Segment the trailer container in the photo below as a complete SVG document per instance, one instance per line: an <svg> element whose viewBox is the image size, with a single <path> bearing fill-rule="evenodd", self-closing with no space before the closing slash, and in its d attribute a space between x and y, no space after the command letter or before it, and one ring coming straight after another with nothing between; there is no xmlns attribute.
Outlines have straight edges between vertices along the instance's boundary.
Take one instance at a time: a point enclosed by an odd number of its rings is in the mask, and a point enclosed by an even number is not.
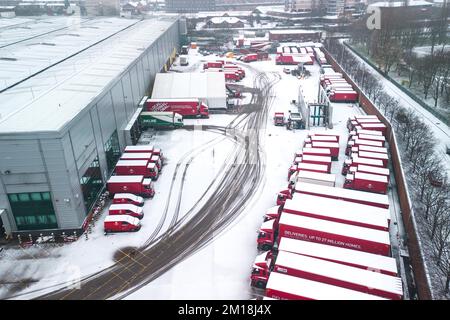
<svg viewBox="0 0 450 320"><path fill-rule="evenodd" d="M314 172L310 171L301 170L292 175L290 181L290 187L294 186L296 182L306 182L324 186L335 186L335 184L336 178L334 174Z"/></svg>
<svg viewBox="0 0 450 320"><path fill-rule="evenodd" d="M113 198L113 203L116 204L132 204L138 206L143 206L144 204L144 200L142 197L129 193L116 193Z"/></svg>
<svg viewBox="0 0 450 320"><path fill-rule="evenodd" d="M352 174L356 172L368 173L373 174L384 176L386 177L389 182L390 174L390 170L387 168L383 168L371 166L363 165L357 165L355 166L351 166L349 169L349 173Z"/></svg>
<svg viewBox="0 0 450 320"><path fill-rule="evenodd" d="M132 175L128 176L111 176L107 183L107 188L111 196L117 193L132 193L146 198L154 196L155 192L152 180L141 175Z"/></svg>
<svg viewBox="0 0 450 320"><path fill-rule="evenodd" d="M382 132L383 136L387 136L386 135L387 126L382 123L361 123L359 126L364 130L371 130L378 131Z"/></svg>
<svg viewBox="0 0 450 320"><path fill-rule="evenodd" d="M313 195L356 203L385 209L389 209L389 200L387 195L377 194L370 194L366 192L354 190L335 187L321 186L314 184L302 182L297 182L292 191L292 194L298 193L305 194ZM389 211L385 211L386 217L389 221L390 217Z"/></svg>
<svg viewBox="0 0 450 320"><path fill-rule="evenodd" d="M332 131L330 132L312 132L310 131L307 136L307 138L310 138L312 136L331 136L336 138L336 142L340 143L339 142L340 135L339 134Z"/></svg>
<svg viewBox="0 0 450 320"><path fill-rule="evenodd" d="M361 158L357 156L352 156L352 158L350 159L346 159L344 162L341 174L346 175L348 171L348 169L352 166L358 165L360 164L364 165L380 167L380 168L384 168L384 166L383 161L379 160L380 159Z"/></svg>
<svg viewBox="0 0 450 320"><path fill-rule="evenodd" d="M139 116L139 122L143 129L144 128L166 129L168 128L172 129L179 128L183 126L183 119L181 115L177 113L173 112L147 112L143 111Z"/></svg>
<svg viewBox="0 0 450 320"><path fill-rule="evenodd" d="M312 142L312 141L321 142L334 142L338 143L339 141L339 137L334 135L319 135L315 134L317 135L312 135L307 138L308 139Z"/></svg>
<svg viewBox="0 0 450 320"><path fill-rule="evenodd" d="M154 149L154 146L152 145L128 145L130 146L126 146L124 150L125 153L152 153Z"/></svg>
<svg viewBox="0 0 450 320"><path fill-rule="evenodd" d="M383 165L386 169L387 168L389 159L388 155L385 153L380 153L364 151L358 151L358 153L352 153L352 158L354 154L355 155L358 157L363 158L378 159L383 161Z"/></svg>
<svg viewBox="0 0 450 320"><path fill-rule="evenodd" d="M360 172L357 171L353 174L347 174L345 180L343 188L365 191L373 192L377 193L386 194L387 192L389 182L386 176L379 175Z"/></svg>
<svg viewBox="0 0 450 320"><path fill-rule="evenodd" d="M388 151L386 147L375 147L363 145L361 145L357 147L352 147L351 150L352 153L357 153L360 151L371 152L384 154L388 154Z"/></svg>
<svg viewBox="0 0 450 320"><path fill-rule="evenodd" d="M328 170L327 171L329 174L331 170L331 165L332 161L331 157L327 156L317 156L307 155L303 155L302 158L302 162L307 163L316 164L327 165Z"/></svg>
<svg viewBox="0 0 450 320"><path fill-rule="evenodd" d="M222 68L223 64L223 62L217 61L208 61L203 64L203 69L216 68Z"/></svg>
<svg viewBox="0 0 450 320"><path fill-rule="evenodd" d="M311 242L281 237L278 247L278 251L284 251L329 261L342 264L349 266L393 276L397 276L398 274L396 259L376 254L333 246ZM261 264L261 268L266 265ZM270 254L269 251L266 255Z"/></svg>
<svg viewBox="0 0 450 320"><path fill-rule="evenodd" d="M270 274L265 291L266 297L281 300L386 300L384 298L352 290L338 286L331 285L324 283L291 276L274 272Z"/></svg>
<svg viewBox="0 0 450 320"><path fill-rule="evenodd" d="M382 147L385 145L381 142L379 141L367 140L361 139L355 138L357 139L351 139L348 143L346 149L346 153L347 155L350 151L352 147L358 147L361 145L363 145L375 147Z"/></svg>
<svg viewBox="0 0 450 320"><path fill-rule="evenodd" d="M389 210L385 209L342 200L319 196L299 193L295 193L292 199L287 199L283 207L282 212L298 215L357 226L384 231L388 231L389 227L387 216L389 216Z"/></svg>
<svg viewBox="0 0 450 320"><path fill-rule="evenodd" d="M312 140L311 143L313 148L325 148L331 151L331 157L333 161L337 161L338 160L339 152L339 143L335 142L325 142Z"/></svg>
<svg viewBox="0 0 450 320"><path fill-rule="evenodd" d="M122 154L120 160L146 160L150 161L151 157L152 157L153 153L149 152L134 152L128 153L130 152L126 152Z"/></svg>
<svg viewBox="0 0 450 320"><path fill-rule="evenodd" d="M329 98L331 102L354 102L358 101L358 93L355 91L346 91L338 90L334 90L330 92L329 97Z"/></svg>
<svg viewBox="0 0 450 320"><path fill-rule="evenodd" d="M357 139L368 140L378 141L383 143L383 147L386 140L384 136L371 135L363 134L359 134L355 137L353 137L353 140Z"/></svg>
<svg viewBox="0 0 450 320"><path fill-rule="evenodd" d="M302 156L303 154L307 155L324 156L332 156L332 153L330 149L329 148L321 147L310 147L312 148L306 147L302 147L304 148L300 151Z"/></svg>
<svg viewBox="0 0 450 320"><path fill-rule="evenodd" d="M296 172L303 171L309 171L323 173L327 173L329 172L328 167L327 165L321 164L315 164L302 162L295 165L294 165L289 168L288 175L288 181L289 181L292 174Z"/></svg>
<svg viewBox="0 0 450 320"><path fill-rule="evenodd" d="M149 160L119 160L116 165L114 171L116 175L142 175L146 178L150 178L154 180L157 180L159 176L159 169L155 163L150 163Z"/></svg>
<svg viewBox="0 0 450 320"><path fill-rule="evenodd" d="M288 252L279 252L273 267L273 272L281 273L297 277L343 287L348 289L378 296L389 299L397 300L401 300L403 296L402 282L400 278L344 265L311 257L296 254Z"/></svg>

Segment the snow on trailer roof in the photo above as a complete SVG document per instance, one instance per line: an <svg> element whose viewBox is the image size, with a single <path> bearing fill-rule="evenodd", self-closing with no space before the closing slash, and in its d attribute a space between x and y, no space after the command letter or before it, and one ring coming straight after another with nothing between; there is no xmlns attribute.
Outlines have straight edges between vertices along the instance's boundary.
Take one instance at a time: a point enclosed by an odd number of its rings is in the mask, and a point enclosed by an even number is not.
<svg viewBox="0 0 450 320"><path fill-rule="evenodd" d="M310 142L312 143L313 148L317 147L320 148L339 148L339 143L335 142L331 142L315 141Z"/></svg>
<svg viewBox="0 0 450 320"><path fill-rule="evenodd" d="M339 235L343 235L347 237L370 241L390 246L389 232L351 225L343 223L308 217L282 212L279 224L284 224L296 226L300 228L312 229L327 233Z"/></svg>
<svg viewBox="0 0 450 320"><path fill-rule="evenodd" d="M374 152L388 154L388 151L386 147L376 147L364 145L359 145L359 146L355 148L358 148L358 151Z"/></svg>
<svg viewBox="0 0 450 320"><path fill-rule="evenodd" d="M135 159L140 160L145 159L149 159L151 158L153 153L147 152L136 152L134 153L124 153L121 155L121 159L123 160L128 159Z"/></svg>
<svg viewBox="0 0 450 320"><path fill-rule="evenodd" d="M304 169L319 170L328 171L328 166L323 164L317 164L301 162L302 163L298 163L297 167L300 169Z"/></svg>
<svg viewBox="0 0 450 320"><path fill-rule="evenodd" d="M143 200L143 198L139 196L135 195L131 193L117 193L114 195L114 199L129 199L138 202L142 202Z"/></svg>
<svg viewBox="0 0 450 320"><path fill-rule="evenodd" d="M360 169L361 171L370 172L376 174L385 175L389 176L390 170L387 168L376 167L364 165L358 164L356 167L358 172Z"/></svg>
<svg viewBox="0 0 450 320"><path fill-rule="evenodd" d="M296 193L292 199L287 199L283 208L283 212L303 212L307 214L312 214L323 217L362 224L373 227L377 229L388 229L388 220L386 217L389 213L388 209L386 209L365 205L343 200L324 197L313 195L298 193Z"/></svg>
<svg viewBox="0 0 450 320"><path fill-rule="evenodd" d="M389 158L387 154L388 153L381 153L365 151L358 150L358 155L359 157L368 158L380 159L384 160L388 160Z"/></svg>
<svg viewBox="0 0 450 320"><path fill-rule="evenodd" d="M382 123L359 123L359 126L364 129L365 128L387 128L385 127L387 126Z"/></svg>
<svg viewBox="0 0 450 320"><path fill-rule="evenodd" d="M371 174L369 173L365 173L357 171L353 174L354 176L354 178L367 180L372 181L376 181L386 183L388 183L387 177L383 175Z"/></svg>
<svg viewBox="0 0 450 320"><path fill-rule="evenodd" d="M104 222L128 222L128 223L136 225L139 224L139 219L131 216L129 215L108 215L107 217L106 215Z"/></svg>
<svg viewBox="0 0 450 320"><path fill-rule="evenodd" d="M355 115L349 118L352 119L374 119L372 118L378 119L378 116L374 115Z"/></svg>
<svg viewBox="0 0 450 320"><path fill-rule="evenodd" d="M115 175L110 177L107 183L139 183L143 181L144 177L143 175Z"/></svg>
<svg viewBox="0 0 450 320"><path fill-rule="evenodd" d="M310 161L322 162L327 163L331 163L332 161L330 156L321 156L307 155L303 155L303 160Z"/></svg>
<svg viewBox="0 0 450 320"><path fill-rule="evenodd" d="M356 128L356 130L355 135L357 132L357 134L374 135L379 136L383 136L383 133L381 131L371 130L367 130Z"/></svg>
<svg viewBox="0 0 450 320"><path fill-rule="evenodd" d="M126 146L124 152L131 151L147 151L152 152L154 148L153 145L136 145L132 146Z"/></svg>
<svg viewBox="0 0 450 320"><path fill-rule="evenodd" d="M325 135L327 136L317 135L311 135L310 137L311 141L315 141L332 142L336 142L338 141L336 136L331 136Z"/></svg>
<svg viewBox="0 0 450 320"><path fill-rule="evenodd" d="M280 251L284 251L319 258L333 260L366 267L373 271L377 271L379 270L386 271L393 274L398 274L397 264L394 258L376 254L355 250L323 244L312 242L283 237L281 237L279 242L278 249Z"/></svg>
<svg viewBox="0 0 450 320"><path fill-rule="evenodd" d="M309 131L307 134L307 136L319 135L320 136L334 136L339 137L341 133L340 133L336 131L328 130L326 131Z"/></svg>
<svg viewBox="0 0 450 320"><path fill-rule="evenodd" d="M379 159L375 159L360 157L357 156L357 154L352 154L352 163L361 164L371 165L373 166L384 167L383 162L383 161Z"/></svg>
<svg viewBox="0 0 450 320"><path fill-rule="evenodd" d="M384 136L372 135L370 135L358 133L358 138L365 140L372 140L385 142L386 140Z"/></svg>
<svg viewBox="0 0 450 320"><path fill-rule="evenodd" d="M119 160L116 165L116 167L119 166L144 166L146 167L148 163L148 160Z"/></svg>
<svg viewBox="0 0 450 320"><path fill-rule="evenodd" d="M272 272L269 277L266 287L266 289L278 291L298 296L303 298L315 300L387 300L387 299L373 295L360 292L341 287L319 282L297 277L287 275L276 272Z"/></svg>
<svg viewBox="0 0 450 320"><path fill-rule="evenodd" d="M322 148L315 148L303 147L302 150L302 152L307 153L313 153L317 154L318 153L326 155L330 155L331 153L330 149Z"/></svg>
<svg viewBox="0 0 450 320"><path fill-rule="evenodd" d="M399 296L403 296L403 290L401 278L384 274L345 265L320 259L299 255L290 252L280 251L276 260L276 265L281 266L287 266L299 270L303 270L309 274L321 276L370 288L375 289L395 295Z"/></svg>
<svg viewBox="0 0 450 320"><path fill-rule="evenodd" d="M138 20L134 20L114 18L97 19L95 33L91 29L82 27L75 32L70 28L64 31L64 36L58 37L54 34L48 35L55 45L40 45L44 48L37 54L37 46L30 46L28 41L21 44L26 47L26 52L15 61L6 60L0 61L0 72L4 77L7 72L2 69L5 64L9 71L19 69L29 75L29 65L33 65L35 61L40 60L40 68L35 72L42 71L39 75L28 79L21 75L18 79L25 81L0 94L1 103L0 108L1 117L0 122L0 133L31 134L35 132L41 132L57 134L65 129L85 111L102 97L101 93L106 91L123 72L143 53L142 49L148 48L161 36L162 30L166 30L177 21L178 16ZM75 52L86 49L62 62L61 55L56 61L61 62L47 70L42 70L48 67L48 59L52 59L56 51L64 51L64 59L74 53L71 46L76 43L78 47ZM105 32L101 25L107 25L109 32ZM95 39L87 44L86 39Z"/></svg>
<svg viewBox="0 0 450 320"><path fill-rule="evenodd" d="M355 144L360 145L366 145L378 147L383 147L383 143L379 141L369 140L362 139L356 138L351 140L355 142Z"/></svg>
<svg viewBox="0 0 450 320"><path fill-rule="evenodd" d="M334 174L324 173L314 172L310 171L306 171L302 170L303 171L299 171L297 178L302 178L318 180L333 182L334 183L336 179L336 177Z"/></svg>
<svg viewBox="0 0 450 320"><path fill-rule="evenodd" d="M341 197L347 199L362 200L379 203L385 205L389 205L389 199L387 195L374 193L370 193L362 191L326 186L303 182L297 182L295 186L295 191L302 191L333 196L337 197ZM389 215L389 212L386 213ZM296 195L293 196L296 197Z"/></svg>

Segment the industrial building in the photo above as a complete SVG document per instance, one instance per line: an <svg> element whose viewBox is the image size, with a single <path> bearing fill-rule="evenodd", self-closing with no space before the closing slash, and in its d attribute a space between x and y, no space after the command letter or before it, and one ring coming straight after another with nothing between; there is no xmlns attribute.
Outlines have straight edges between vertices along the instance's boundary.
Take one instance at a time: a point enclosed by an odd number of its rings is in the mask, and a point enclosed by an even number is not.
<svg viewBox="0 0 450 320"><path fill-rule="evenodd" d="M2 77L0 84L0 220L0 226L9 234L13 232L50 232L79 230L89 213L133 131L136 110L142 97L149 94L156 74L167 69L173 60L179 44L179 20L176 15L157 18L138 20L111 18L87 19L60 17L65 27L61 28L61 20L50 18L46 28L41 22L38 36L29 37L22 28L0 29L1 38L11 39L11 43L3 42L0 51L0 73Z"/></svg>
<svg viewBox="0 0 450 320"><path fill-rule="evenodd" d="M203 73L161 73L157 74L151 98L154 99L164 98L183 99L199 98L207 104L210 109L227 109L227 98L225 82L225 77L223 72L205 72Z"/></svg>

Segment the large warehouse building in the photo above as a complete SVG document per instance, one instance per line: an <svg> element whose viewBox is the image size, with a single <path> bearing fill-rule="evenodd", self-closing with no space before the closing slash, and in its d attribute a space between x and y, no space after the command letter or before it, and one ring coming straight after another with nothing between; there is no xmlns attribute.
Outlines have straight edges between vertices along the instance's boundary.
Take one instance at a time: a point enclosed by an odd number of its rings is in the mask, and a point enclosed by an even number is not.
<svg viewBox="0 0 450 320"><path fill-rule="evenodd" d="M68 21L62 29L51 19L47 30L42 29L42 36L30 38L24 33L23 28L0 30L0 35L15 41L0 48L0 167L0 226L8 232L63 230L67 231L80 229L124 147L133 126L130 122L134 117L139 102L144 95L148 95L156 74L167 68L173 59L179 44L179 21L177 16L141 20L132 20L115 18L76 20Z"/></svg>

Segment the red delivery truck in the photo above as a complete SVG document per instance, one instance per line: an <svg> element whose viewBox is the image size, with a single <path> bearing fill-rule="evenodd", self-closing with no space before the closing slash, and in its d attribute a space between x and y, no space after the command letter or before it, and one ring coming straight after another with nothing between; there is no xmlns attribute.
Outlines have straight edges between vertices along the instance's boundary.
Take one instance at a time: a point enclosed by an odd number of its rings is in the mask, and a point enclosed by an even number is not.
<svg viewBox="0 0 450 320"><path fill-rule="evenodd" d="M222 68L223 64L223 62L217 61L208 61L203 64L203 69L214 68Z"/></svg>
<svg viewBox="0 0 450 320"><path fill-rule="evenodd" d="M361 158L356 155L357 156L352 156L352 158L350 159L346 159L344 162L342 170L342 174L345 175L347 174L349 169L351 166L355 166L360 164L364 165L380 167L380 168L384 168L384 166L383 161L379 160L380 159Z"/></svg>
<svg viewBox="0 0 450 320"><path fill-rule="evenodd" d="M325 142L312 140L311 143L313 148L326 148L326 149L331 151L331 159L334 161L338 160L339 152L339 143L335 142Z"/></svg>
<svg viewBox="0 0 450 320"><path fill-rule="evenodd" d="M271 298L279 300L386 300L384 298L341 287L341 286L330 285L325 283L291 276L281 273L271 272L265 290L265 295L267 298Z"/></svg>
<svg viewBox="0 0 450 320"><path fill-rule="evenodd" d="M279 220L278 227L278 237L285 237L320 243L357 250L377 254L381 254L386 256L390 256L390 245L389 232L362 227L320 219L291 214L283 212ZM273 245L273 237L266 243L270 246L267 250ZM262 231L270 233L269 229ZM259 240L265 239L262 236ZM269 223L270 221L262 223Z"/></svg>
<svg viewBox="0 0 450 320"><path fill-rule="evenodd" d="M295 165L291 166L288 172L288 181L289 181L292 174L299 171L309 171L323 173L328 173L328 166L323 164L318 164L306 163L302 162Z"/></svg>
<svg viewBox="0 0 450 320"><path fill-rule="evenodd" d="M347 127L349 131L352 130L351 128L358 124L357 119L374 119L378 120L378 117L375 115L354 115L356 116L349 117L347 121ZM352 123L353 121L353 125Z"/></svg>
<svg viewBox="0 0 450 320"><path fill-rule="evenodd" d="M129 193L116 193L113 198L113 203L116 204L131 204L142 207L144 204L144 200L142 197Z"/></svg>
<svg viewBox="0 0 450 320"><path fill-rule="evenodd" d="M396 261L394 258L375 254L328 245L282 237L278 246L278 251L284 251L325 260L349 266L393 276L398 276L398 271ZM269 255L273 252L268 252L264 255ZM261 267L265 266L263 263Z"/></svg>
<svg viewBox="0 0 450 320"><path fill-rule="evenodd" d="M382 136L386 136L386 132L387 126L382 123L361 123L359 126L364 130L370 130L379 131L384 135Z"/></svg>
<svg viewBox="0 0 450 320"><path fill-rule="evenodd" d="M342 89L338 90L332 90L330 93L329 98L331 102L357 102L358 100L358 95L356 91L344 91Z"/></svg>
<svg viewBox="0 0 450 320"><path fill-rule="evenodd" d="M224 72L225 76L225 80L229 80L235 82L240 81L241 79L240 75L236 72L230 71L226 71Z"/></svg>
<svg viewBox="0 0 450 320"><path fill-rule="evenodd" d="M134 204L111 204L109 208L109 215L129 215L136 218L141 219L144 217L143 207L132 205Z"/></svg>
<svg viewBox="0 0 450 320"><path fill-rule="evenodd" d="M378 230L388 231L389 226L387 216L390 213L388 209L379 208L352 202L306 194L299 193L295 193L292 199L286 199L282 212L287 213L336 222Z"/></svg>
<svg viewBox="0 0 450 320"><path fill-rule="evenodd" d="M273 120L274 118L274 125L277 126L283 126L284 124L284 113L282 112L275 112L274 115Z"/></svg>
<svg viewBox="0 0 450 320"><path fill-rule="evenodd" d="M236 65L232 64L225 64L223 68L225 69L223 70L232 70L236 72L243 78L245 77L245 70L242 68Z"/></svg>
<svg viewBox="0 0 450 320"><path fill-rule="evenodd" d="M150 178L146 178L142 175L132 175L128 176L111 176L107 183L107 188L111 196L117 193L132 193L146 198L155 196L155 192L152 180Z"/></svg>
<svg viewBox="0 0 450 320"><path fill-rule="evenodd" d="M349 173L352 174L356 172L368 173L373 174L384 176L386 177L389 182L390 172L391 171L387 168L383 168L371 166L364 165L358 164L360 165L351 166L349 169Z"/></svg>
<svg viewBox="0 0 450 320"><path fill-rule="evenodd" d="M384 147L384 144L386 140L384 136L369 135L363 134L359 134L355 137L353 137L353 140L357 139L356 138L364 140L370 140L382 142Z"/></svg>
<svg viewBox="0 0 450 320"><path fill-rule="evenodd" d="M328 171L326 172L330 173L331 169L331 165L332 161L331 157L327 156L317 156L307 155L303 155L302 158L302 162L307 163L316 164L327 165Z"/></svg>
<svg viewBox="0 0 450 320"><path fill-rule="evenodd" d="M361 158L379 159L379 160L383 161L383 165L386 169L387 168L389 159L387 154L383 153L370 152L366 151L358 151L358 153L352 153L352 157L354 155L356 155Z"/></svg>
<svg viewBox="0 0 450 320"><path fill-rule="evenodd" d="M258 54L249 54L245 55L242 59L243 62L248 62L246 63L256 61L258 60Z"/></svg>
<svg viewBox="0 0 450 320"><path fill-rule="evenodd" d="M145 102L145 111L164 111L175 112L185 117L198 117L209 118L209 109L207 105L200 99L165 99L160 98L156 99L147 99Z"/></svg>
<svg viewBox="0 0 450 320"><path fill-rule="evenodd" d="M147 160L119 160L116 165L114 171L116 175L142 175L147 178L152 178L153 180L157 180L159 175L159 171L155 163L151 163Z"/></svg>
<svg viewBox="0 0 450 320"><path fill-rule="evenodd" d="M288 252L281 251L278 254L274 263L272 272L276 272L286 274L297 277L343 287L349 289L379 296L388 299L401 300L403 296L402 282L400 278L393 276L387 275L324 260Z"/></svg>
<svg viewBox="0 0 450 320"><path fill-rule="evenodd" d="M387 192L389 182L386 176L364 173L360 172L356 172L353 174L348 174L347 173L343 188L352 189L373 192L377 193L386 194Z"/></svg>
<svg viewBox="0 0 450 320"><path fill-rule="evenodd" d="M298 193L307 194L330 198L340 200L352 202L356 203L380 208L389 209L389 200L387 195L371 193L355 190L341 188L335 187L321 186L314 184L302 182L297 182L292 191L292 194ZM389 210L385 212L387 220L390 220Z"/></svg>
<svg viewBox="0 0 450 320"><path fill-rule="evenodd" d="M331 156L331 150L326 148L320 147L314 147L308 148L310 147L305 147L301 150L302 156L303 154L307 155L324 156Z"/></svg>
<svg viewBox="0 0 450 320"><path fill-rule="evenodd" d="M138 231L141 227L139 219L128 215L109 215L105 217L104 224L104 230L105 234L112 232L123 232Z"/></svg>

